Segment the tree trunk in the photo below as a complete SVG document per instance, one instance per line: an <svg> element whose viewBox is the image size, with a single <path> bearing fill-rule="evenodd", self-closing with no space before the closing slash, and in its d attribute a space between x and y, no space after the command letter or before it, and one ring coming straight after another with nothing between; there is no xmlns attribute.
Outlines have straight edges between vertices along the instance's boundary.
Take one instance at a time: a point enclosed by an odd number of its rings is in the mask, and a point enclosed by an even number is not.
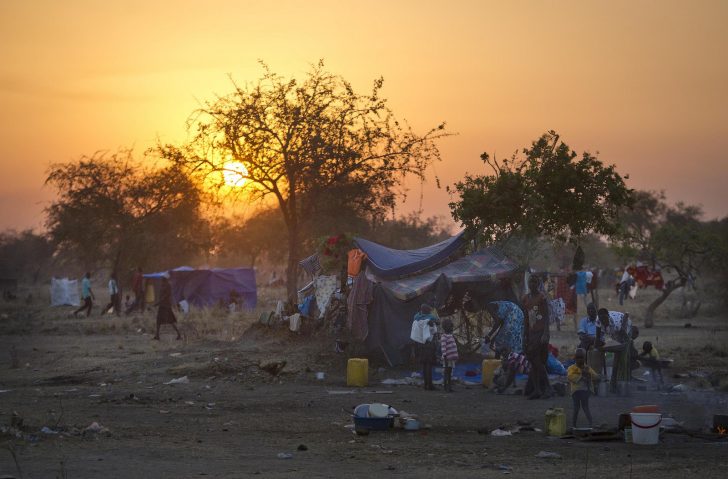
<svg viewBox="0 0 728 479"><path fill-rule="evenodd" d="M288 300L292 302L297 302L297 296L298 260L299 262L298 228L294 221L290 223L288 230L288 247L287 278L286 283Z"/></svg>
<svg viewBox="0 0 728 479"><path fill-rule="evenodd" d="M654 300L648 307L645 314L644 324L645 328L652 328L654 325L654 315L655 311L669 296L673 291L685 285L686 281L687 280L681 279L677 281L672 280L665 283L665 286L660 297Z"/></svg>

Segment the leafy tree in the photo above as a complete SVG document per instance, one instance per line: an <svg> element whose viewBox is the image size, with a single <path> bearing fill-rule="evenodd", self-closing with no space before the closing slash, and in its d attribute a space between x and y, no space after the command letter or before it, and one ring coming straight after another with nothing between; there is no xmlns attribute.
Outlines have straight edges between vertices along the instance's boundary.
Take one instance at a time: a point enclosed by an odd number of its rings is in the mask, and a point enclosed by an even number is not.
<svg viewBox="0 0 728 479"><path fill-rule="evenodd" d="M419 136L404 123L397 120L384 99L380 97L383 79L376 80L370 94L357 94L347 81L324 70L323 62L318 62L302 81L284 79L263 65L264 74L256 83L244 86L234 85L233 92L208 103L193 116L190 125L194 137L184 146L159 146L163 156L228 192L220 173L227 171L238 174L243 182L238 190L253 202L272 195L282 216L287 231L287 288L289 296L295 296L297 271L303 234L320 209L333 204L380 212L393 205L396 199L396 189L407 174L422 177L428 164L440 157L434 140L446 135L442 124ZM245 170L231 168L231 161L241 163Z"/></svg>
<svg viewBox="0 0 728 479"><path fill-rule="evenodd" d="M37 234L30 230L20 232L8 231L0 233L0 277L18 279L25 279L35 283L39 280L40 275L45 272L52 262L54 248L46 236Z"/></svg>
<svg viewBox="0 0 728 479"><path fill-rule="evenodd" d="M46 209L46 225L51 239L60 254L73 258L87 270L104 266L119 271L129 270L138 264L147 267L173 267L191 256L198 254L208 247L208 233L206 223L201 214L202 193L198 185L176 165L160 168L146 168L132 158L132 151L121 151L110 155L97 153L89 157L82 157L79 161L52 165L45 182L58 190L58 198Z"/></svg>
<svg viewBox="0 0 728 479"><path fill-rule="evenodd" d="M622 258L636 258L650 263L653 268L660 267L665 273L674 274L674 277L666 281L661 295L648 305L644 318L644 323L647 328L654 326L654 314L657 308L677 289L694 283L714 258L717 251L715 238L706 224L700 221L702 214L701 208L680 203L674 206L667 205L663 192L639 191L635 193L634 206L621 214L621 232L615 242Z"/></svg>
<svg viewBox="0 0 728 479"><path fill-rule="evenodd" d="M523 157L516 154L501 162L487 153L481 155L482 162L491 169L491 175L468 175L448 191L458 195L458 200L450 203L451 213L479 243L517 243L516 249L527 258L538 238L544 236L560 240L576 241L585 234L611 235L617 231L616 222L618 211L631 203L631 192L613 166L606 166L592 154L585 152L580 157L552 130L532 143L531 147L522 150Z"/></svg>

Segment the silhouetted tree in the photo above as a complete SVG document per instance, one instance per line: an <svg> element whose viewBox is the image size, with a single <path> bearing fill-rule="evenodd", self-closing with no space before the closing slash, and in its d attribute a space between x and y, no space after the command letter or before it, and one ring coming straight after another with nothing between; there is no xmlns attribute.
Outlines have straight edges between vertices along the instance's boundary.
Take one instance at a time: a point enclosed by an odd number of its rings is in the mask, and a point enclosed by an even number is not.
<svg viewBox="0 0 728 479"><path fill-rule="evenodd" d="M580 237L589 233L610 235L616 232L617 211L631 202L631 193L613 165L606 166L592 154L585 152L580 157L564 143L555 131L550 131L532 143L531 147L522 150L523 156L515 155L501 162L487 153L481 155L482 162L492 170L490 175L470 175L447 190L459 197L449 204L453 218L461 223L476 242L488 244L499 242L508 250L509 243L514 244L511 253L519 257L522 263L528 263L530 255L535 251L540 236L563 241L577 242Z"/></svg>
<svg viewBox="0 0 728 479"><path fill-rule="evenodd" d="M239 190L251 200L274 197L287 231L287 293L295 297L297 271L303 232L309 223L318 220L317 211L324 205L355 205L375 211L394 206L397 189L405 175L411 174L422 177L427 166L440 155L434 141L446 134L442 124L418 136L405 123L398 121L380 96L383 80L377 79L370 94L358 94L343 77L326 72L321 61L307 75L304 81L287 80L272 72L264 65L264 75L256 82L246 86L234 85L233 92L208 103L192 117L190 125L195 137L184 146L159 146L163 156L228 192L221 172L238 173L244 182ZM242 163L246 171L231 169L230 161Z"/></svg>
<svg viewBox="0 0 728 479"><path fill-rule="evenodd" d="M146 168L133 159L131 151L121 151L110 155L97 153L89 157L82 157L79 161L52 165L45 182L57 189L58 197L46 210L46 224L49 236L60 253L74 258L86 269L103 266L122 272L139 264L148 267L172 267L209 247L207 224L201 214L202 192L197 184L180 168L174 165L161 168Z"/></svg>

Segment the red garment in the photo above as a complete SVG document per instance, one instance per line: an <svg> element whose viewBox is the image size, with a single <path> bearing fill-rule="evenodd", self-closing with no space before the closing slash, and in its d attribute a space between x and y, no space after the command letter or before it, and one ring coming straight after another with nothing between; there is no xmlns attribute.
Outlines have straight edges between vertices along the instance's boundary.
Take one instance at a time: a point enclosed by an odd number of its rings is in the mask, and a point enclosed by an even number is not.
<svg viewBox="0 0 728 479"><path fill-rule="evenodd" d="M567 282L565 275L552 278L556 281L555 292L555 298L560 298L564 300L565 308L565 314L576 314L576 296L575 289L571 289Z"/></svg>
<svg viewBox="0 0 728 479"><path fill-rule="evenodd" d="M141 272L138 271L134 273L132 284L132 290L135 294L140 295L142 294L143 290L143 276Z"/></svg>

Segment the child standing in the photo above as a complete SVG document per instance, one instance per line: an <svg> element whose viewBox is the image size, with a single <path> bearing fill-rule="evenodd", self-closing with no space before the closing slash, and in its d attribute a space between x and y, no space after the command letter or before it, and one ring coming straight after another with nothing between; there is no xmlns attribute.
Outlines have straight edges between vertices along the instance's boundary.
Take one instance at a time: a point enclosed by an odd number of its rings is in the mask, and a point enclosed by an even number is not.
<svg viewBox="0 0 728 479"><path fill-rule="evenodd" d="M452 372L459 357L457 348L457 344L453 335L454 326L452 321L448 318L442 321L443 332L440 336L440 340L442 355L442 362L444 370L444 389L448 392L452 392Z"/></svg>
<svg viewBox="0 0 728 479"><path fill-rule="evenodd" d="M649 340L643 343L643 349L639 356L645 366L650 367L653 380L659 386L663 384L663 378L661 368L659 353Z"/></svg>
<svg viewBox="0 0 728 479"><path fill-rule="evenodd" d="M567 377L570 384L570 388L574 406L573 419L573 427L576 427L579 410L582 407L591 428L592 425L592 417L589 408L589 397L593 388L593 382L598 380L599 376L592 368L585 364L586 352L584 349L580 348L575 351L575 363L567 369Z"/></svg>

